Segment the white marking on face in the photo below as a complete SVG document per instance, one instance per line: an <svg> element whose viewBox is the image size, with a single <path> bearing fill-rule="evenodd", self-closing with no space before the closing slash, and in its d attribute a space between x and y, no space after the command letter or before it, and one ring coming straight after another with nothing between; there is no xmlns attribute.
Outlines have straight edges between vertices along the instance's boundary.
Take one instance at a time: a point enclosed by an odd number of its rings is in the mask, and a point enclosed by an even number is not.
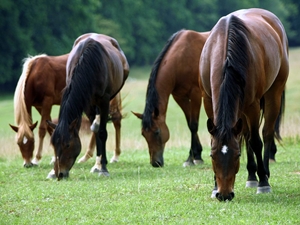
<svg viewBox="0 0 300 225"><path fill-rule="evenodd" d="M23 138L23 144L26 144L28 140L25 135Z"/></svg>
<svg viewBox="0 0 300 225"><path fill-rule="evenodd" d="M221 150L221 152L225 155L228 151L228 147L225 145L224 145Z"/></svg>

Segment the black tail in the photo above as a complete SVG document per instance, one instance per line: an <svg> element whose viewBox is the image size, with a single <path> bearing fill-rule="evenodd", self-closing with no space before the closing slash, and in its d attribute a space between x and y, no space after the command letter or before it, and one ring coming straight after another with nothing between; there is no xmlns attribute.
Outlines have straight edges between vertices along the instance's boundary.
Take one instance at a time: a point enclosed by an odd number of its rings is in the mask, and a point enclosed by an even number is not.
<svg viewBox="0 0 300 225"><path fill-rule="evenodd" d="M284 90L281 97L281 102L280 111L275 124L275 138L279 141L281 140L280 131L280 126L282 122L284 116L285 106L285 90Z"/></svg>
<svg viewBox="0 0 300 225"><path fill-rule="evenodd" d="M238 107L242 107L244 99L244 90L246 82L246 77L248 65L248 50L247 37L249 32L242 20L237 17L232 15L230 18L228 26L227 47L227 53L223 69L223 82L220 88L219 105L219 109L217 119L217 127L218 133L217 135L221 138L230 138L224 136L232 134L228 132L232 127L232 120L235 116L234 114Z"/></svg>

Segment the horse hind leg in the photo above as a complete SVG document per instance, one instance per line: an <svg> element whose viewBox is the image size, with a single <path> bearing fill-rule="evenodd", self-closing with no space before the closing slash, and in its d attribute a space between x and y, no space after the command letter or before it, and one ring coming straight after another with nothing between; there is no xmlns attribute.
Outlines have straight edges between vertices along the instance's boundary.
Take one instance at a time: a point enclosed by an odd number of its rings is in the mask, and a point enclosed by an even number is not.
<svg viewBox="0 0 300 225"><path fill-rule="evenodd" d="M96 134L92 133L90 141L89 146L86 152L78 161L78 163L83 163L87 161L88 160L93 157L93 153L96 145L96 140L95 135Z"/></svg>
<svg viewBox="0 0 300 225"><path fill-rule="evenodd" d="M115 142L116 144L114 154L110 161L111 163L115 163L119 161L119 157L121 153L120 145L121 137L121 121L122 117L121 113L118 108L118 110L111 115L112 117L113 124L115 129Z"/></svg>
<svg viewBox="0 0 300 225"><path fill-rule="evenodd" d="M46 134L48 130L50 137L52 133L52 130L47 128L49 127L48 126L46 120L51 120L50 114L51 112L51 104L49 108L49 106L42 106L42 108L37 108L36 106L37 111L39 112L41 116L41 120L39 128L39 143L37 152L34 159L32 160L32 164L34 165L38 165L42 157L43 147L44 139L46 135Z"/></svg>
<svg viewBox="0 0 300 225"><path fill-rule="evenodd" d="M200 92L197 88L196 91L192 91L190 95L192 97L191 98L184 96L186 97L179 97L173 96L178 105L179 105L184 113L189 129L191 133L191 146L189 151L189 155L187 159L183 164L184 167L193 165L202 164L203 160L201 156L202 150L202 146L200 142L200 140L197 133L198 131L198 121L200 113L201 101L201 97L199 93Z"/></svg>
<svg viewBox="0 0 300 225"><path fill-rule="evenodd" d="M269 179L268 174L268 170L266 170L263 159L262 154L263 144L260 137L259 132L259 123L260 111L258 103L250 106L250 110L245 110L245 112L252 112L247 115L247 123L249 128L250 134L249 139L247 144L248 146L248 150L247 151L251 152L253 151L255 153L257 166L257 174L259 178L259 180L257 188L257 193L264 193L271 192L271 188L269 183L268 180ZM250 156L251 158L251 155L247 155Z"/></svg>

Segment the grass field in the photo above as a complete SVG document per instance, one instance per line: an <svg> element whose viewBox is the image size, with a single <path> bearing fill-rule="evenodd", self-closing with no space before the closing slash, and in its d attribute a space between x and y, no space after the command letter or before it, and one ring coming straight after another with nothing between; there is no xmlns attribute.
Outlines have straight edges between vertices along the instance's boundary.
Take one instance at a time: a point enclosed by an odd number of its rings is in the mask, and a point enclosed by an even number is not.
<svg viewBox="0 0 300 225"><path fill-rule="evenodd" d="M54 150L49 144L49 137L45 140L43 160L38 167L26 169L21 166L23 162L17 146L14 140L14 132L9 128L8 123L14 124L12 96L0 97L0 203L0 224L143 224L300 224L299 212L300 208L300 144L299 140L300 108L298 101L300 97L300 78L298 74L300 70L300 49L290 49L290 76L287 84L285 117L282 129L283 143L279 146L276 163L270 165L271 174L270 183L272 187L272 193L257 195L255 189L245 189L246 174L246 156L242 153L241 162L241 167L236 179L235 197L232 202L221 203L210 197L213 184L213 174L209 155L210 151L209 145L210 139L206 129L206 116L202 109L199 130L199 136L204 147L203 156L205 164L187 168L182 168L182 163L187 157L190 144L190 136L183 114L171 97L168 109L167 120L171 135L166 147L164 156L165 160L164 168L152 168L149 162L149 157L146 142L140 134L140 121L132 115L130 111L143 112L147 82L150 68L133 68L129 79L122 90L125 118L122 122L122 153L119 164L109 164L110 177L106 178L98 176L89 172L94 163L94 159L82 164L75 164L71 170L69 179L60 182L45 179L52 167L49 163ZM114 131L112 125L108 125L109 139L107 145L109 158L113 155L114 143ZM89 140L88 135L82 134L82 155ZM57 117L58 107L54 107L52 116ZM34 112L34 121L39 120L39 116Z"/></svg>

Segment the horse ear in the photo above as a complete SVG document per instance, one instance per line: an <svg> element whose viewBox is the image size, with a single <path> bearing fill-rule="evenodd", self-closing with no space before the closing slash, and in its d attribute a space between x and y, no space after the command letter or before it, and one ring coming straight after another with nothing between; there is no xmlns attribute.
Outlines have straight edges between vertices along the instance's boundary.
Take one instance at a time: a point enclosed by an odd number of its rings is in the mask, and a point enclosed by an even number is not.
<svg viewBox="0 0 300 225"><path fill-rule="evenodd" d="M232 129L232 131L235 136L239 135L242 131L243 126L243 122L241 118L240 117L236 124Z"/></svg>
<svg viewBox="0 0 300 225"><path fill-rule="evenodd" d="M57 125L51 121L50 120L46 120L47 123L49 127L53 129L54 131Z"/></svg>
<svg viewBox="0 0 300 225"><path fill-rule="evenodd" d="M16 126L9 124L10 127L17 133L19 128Z"/></svg>
<svg viewBox="0 0 300 225"><path fill-rule="evenodd" d="M137 118L142 119L143 119L143 114L132 112L134 111L131 111Z"/></svg>
<svg viewBox="0 0 300 225"><path fill-rule="evenodd" d="M34 129L35 129L38 123L38 121L35 122L37 123L35 123L30 126L29 126L32 132Z"/></svg>
<svg viewBox="0 0 300 225"><path fill-rule="evenodd" d="M213 135L215 134L216 126L214 124L212 119L210 117L207 121L207 128L210 134Z"/></svg>

